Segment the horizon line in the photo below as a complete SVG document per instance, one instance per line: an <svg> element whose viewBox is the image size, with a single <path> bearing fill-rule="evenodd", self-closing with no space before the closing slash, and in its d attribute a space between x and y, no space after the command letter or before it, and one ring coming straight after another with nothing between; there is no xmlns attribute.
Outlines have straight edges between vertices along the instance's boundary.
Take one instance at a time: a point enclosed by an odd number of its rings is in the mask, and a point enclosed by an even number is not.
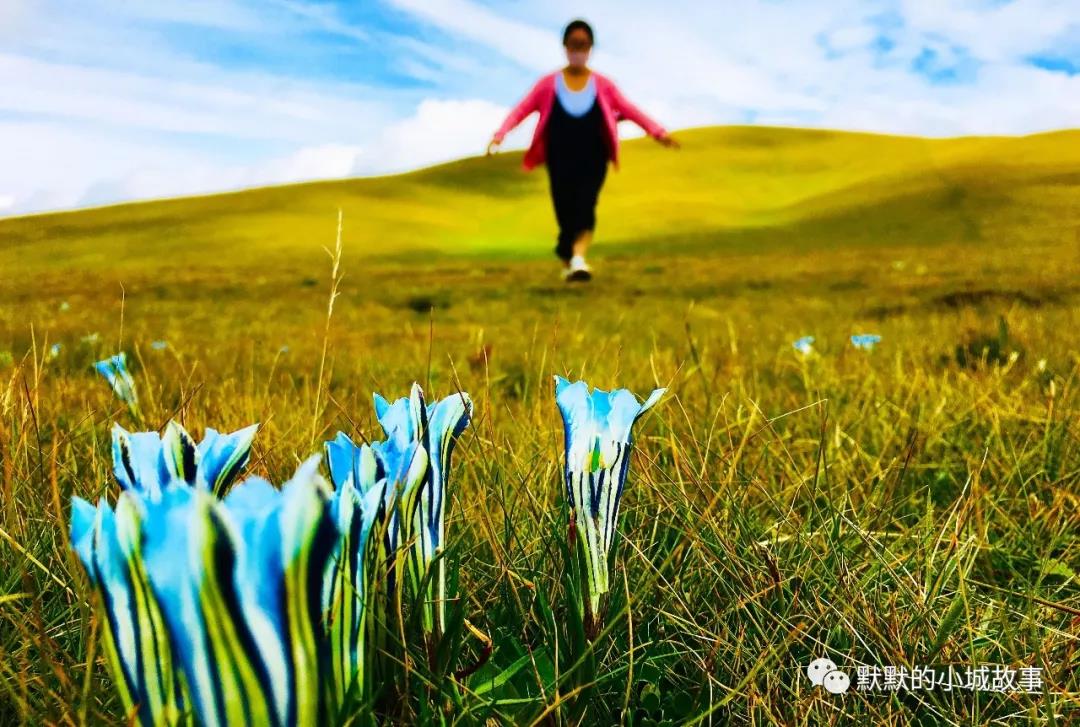
<svg viewBox="0 0 1080 727"><path fill-rule="evenodd" d="M186 201L243 194L256 191L355 181L384 179L407 176L486 157L481 153L450 159L392 172L315 178L280 183L260 184L163 197L142 197L98 204L26 212L7 215L0 213L0 223L38 217L56 216L175 201ZM930 136L915 134L900 134L870 130L827 127L799 126L742 123L744 124L711 124L670 129L670 133L677 134L722 129L752 129L786 131L800 131L904 139L918 139L933 142L967 139L1020 139L1080 131L1080 127L1055 128L1031 132L1012 134L967 134L947 136ZM510 156L524 154L525 147L515 147L498 152L498 156ZM645 136L626 138L625 144L646 141Z"/></svg>

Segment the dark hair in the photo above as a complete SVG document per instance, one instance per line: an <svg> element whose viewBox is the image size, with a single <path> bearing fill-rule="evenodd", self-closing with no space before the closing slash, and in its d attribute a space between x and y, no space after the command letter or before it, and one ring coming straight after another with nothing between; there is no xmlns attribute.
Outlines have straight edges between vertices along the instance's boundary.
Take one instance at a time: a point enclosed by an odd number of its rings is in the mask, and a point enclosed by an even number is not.
<svg viewBox="0 0 1080 727"><path fill-rule="evenodd" d="M592 27L585 21L581 19L574 19L565 28L563 36L563 45L566 45L572 32L576 30L582 30L586 32L589 38L590 45L594 45L594 35Z"/></svg>

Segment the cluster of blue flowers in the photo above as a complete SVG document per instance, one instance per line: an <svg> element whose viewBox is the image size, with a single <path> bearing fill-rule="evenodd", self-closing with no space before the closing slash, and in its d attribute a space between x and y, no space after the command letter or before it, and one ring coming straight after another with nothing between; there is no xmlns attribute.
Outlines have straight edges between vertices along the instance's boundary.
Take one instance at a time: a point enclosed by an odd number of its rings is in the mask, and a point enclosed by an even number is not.
<svg viewBox="0 0 1080 727"><path fill-rule="evenodd" d="M129 433L116 424L112 432L114 476L121 490L114 506L72 498L71 542L96 593L108 665L126 710L142 725L310 725L327 723L373 691L372 668L390 611L399 609L403 592L419 607L421 637L436 640L446 623L445 517L454 445L471 421L473 406L468 394L457 393L429 405L415 383L409 395L392 403L375 393L375 411L385 439L357 445L343 432L325 444L323 457L310 457L280 489L256 476L237 482L249 459L257 424L226 435L209 428L200 443L174 421L158 432ZM556 377L555 394L565 428L565 483L573 521L587 566L588 602L583 605L595 613L609 587L608 562L630 458L633 425L665 392L656 389L643 404L629 390L603 391ZM121 354L97 366L117 395L137 404L134 383ZM330 482L319 473L324 458Z"/></svg>

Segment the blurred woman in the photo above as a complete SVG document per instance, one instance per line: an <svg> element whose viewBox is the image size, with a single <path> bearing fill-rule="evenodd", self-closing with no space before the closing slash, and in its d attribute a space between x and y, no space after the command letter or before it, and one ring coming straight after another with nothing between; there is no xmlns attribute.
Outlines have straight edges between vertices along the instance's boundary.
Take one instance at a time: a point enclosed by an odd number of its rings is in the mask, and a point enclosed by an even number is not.
<svg viewBox="0 0 1080 727"><path fill-rule="evenodd" d="M609 161L617 167L619 145L616 127L618 121L625 119L632 121L665 146L678 148L678 144L664 128L627 100L611 80L591 70L587 64L594 41L593 29L584 20L574 20L566 26L562 39L568 63L563 69L543 76L525 97L509 114L490 142L487 154L493 154L508 133L534 112L539 113L539 119L523 163L527 170L545 162L548 172L552 200L559 229L556 254L564 263L563 278L569 281L588 281L593 273L585 258L596 224L595 209Z"/></svg>

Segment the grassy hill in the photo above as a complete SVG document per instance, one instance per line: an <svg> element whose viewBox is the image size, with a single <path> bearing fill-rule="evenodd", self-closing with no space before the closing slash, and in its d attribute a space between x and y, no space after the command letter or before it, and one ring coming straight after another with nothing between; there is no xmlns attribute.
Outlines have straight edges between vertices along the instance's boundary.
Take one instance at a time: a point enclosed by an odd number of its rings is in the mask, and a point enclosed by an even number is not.
<svg viewBox="0 0 1080 727"><path fill-rule="evenodd" d="M858 244L944 244L1075 243L1080 222L1080 132L1064 132L1020 138L967 138L940 140L780 128L726 127L681 131L682 151L672 153L646 140L628 142L621 172L611 174L599 208L599 252L613 254L641 246L708 247L726 251L789 244L804 250ZM294 185L0 220L0 267L38 275L67 270L157 272L163 269L297 265L327 244L332 235L338 206L345 210L345 250L365 260L422 256L526 258L550 255L554 227L543 169L527 175L520 168L520 152L491 158L470 158L402 175Z"/></svg>
<svg viewBox="0 0 1080 727"><path fill-rule="evenodd" d="M582 724L1078 724L1077 618L1080 613L1080 236L1080 131L1011 138L932 140L792 129L716 128L681 132L679 153L634 140L602 197L593 283L565 285L550 254L555 230L543 172L522 174L519 154L464 160L399 176L316 183L0 220L0 662L0 724L119 724L124 712L91 635L101 632L66 536L70 497L115 499L108 428L154 429L175 417L195 435L261 422L249 470L279 483L339 429L367 442L382 437L372 412L372 391L397 399L417 380L434 399L462 389L473 396L477 413L454 455L447 533L458 597L453 603L492 643L489 662L464 683L432 669L420 643L411 651L412 689L393 713L407 723L452 719L423 710L449 704L460 724L577 724L569 708L588 709ZM570 638L562 468L563 429L551 395L554 373L642 393L666 385L665 401L641 422L621 510L608 629L589 647ZM858 666L1004 665L1040 667L1045 689L1037 694L953 691L851 692L835 698L808 684L804 666L824 655L853 675ZM142 414L126 412L90 365L120 349L129 355ZM339 206L345 215L340 284L329 319L330 261ZM450 669L467 669L481 657L475 638L452 653ZM883 339L870 353L850 346L853 333L878 333ZM814 354L797 355L792 340L814 335Z"/></svg>

